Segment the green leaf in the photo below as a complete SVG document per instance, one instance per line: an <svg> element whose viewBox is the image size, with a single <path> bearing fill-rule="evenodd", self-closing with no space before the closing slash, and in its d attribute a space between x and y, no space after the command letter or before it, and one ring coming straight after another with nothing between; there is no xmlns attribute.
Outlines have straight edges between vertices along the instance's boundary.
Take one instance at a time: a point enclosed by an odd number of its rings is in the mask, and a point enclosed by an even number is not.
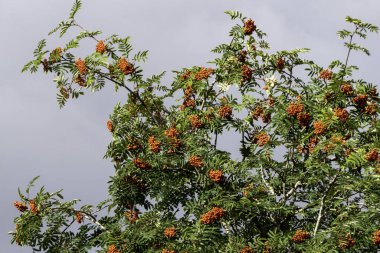
<svg viewBox="0 0 380 253"><path fill-rule="evenodd" d="M82 4L80 0L75 0L75 1L72 7L69 17L70 19L74 19L75 15L80 8L81 8Z"/></svg>
<svg viewBox="0 0 380 253"><path fill-rule="evenodd" d="M224 14L228 14L232 20L239 18L241 20L243 20L247 17L243 17L243 14L237 11L229 10L228 10L224 12L226 13Z"/></svg>
<svg viewBox="0 0 380 253"><path fill-rule="evenodd" d="M28 184L27 188L26 189L26 193L29 194L30 188L34 186L35 181L39 179L40 176L37 176L33 178Z"/></svg>

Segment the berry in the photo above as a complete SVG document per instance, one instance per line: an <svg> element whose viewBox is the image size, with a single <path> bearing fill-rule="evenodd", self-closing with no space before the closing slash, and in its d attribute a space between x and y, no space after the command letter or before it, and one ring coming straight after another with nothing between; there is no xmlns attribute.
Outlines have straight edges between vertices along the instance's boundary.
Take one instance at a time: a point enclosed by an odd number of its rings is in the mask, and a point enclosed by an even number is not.
<svg viewBox="0 0 380 253"><path fill-rule="evenodd" d="M344 109L340 108L336 108L334 112L334 115L339 118L342 122L344 122L348 119L349 115L348 111Z"/></svg>
<svg viewBox="0 0 380 253"><path fill-rule="evenodd" d="M118 251L116 246L114 245L110 245L108 248L107 253L120 253L122 252Z"/></svg>
<svg viewBox="0 0 380 253"><path fill-rule="evenodd" d="M251 80L253 72L253 70L247 65L243 65L241 69L241 71L242 81L245 82Z"/></svg>
<svg viewBox="0 0 380 253"><path fill-rule="evenodd" d="M326 132L326 128L325 124L321 121L317 121L313 123L314 130L313 133L317 135L321 135L325 133Z"/></svg>
<svg viewBox="0 0 380 253"><path fill-rule="evenodd" d="M166 130L165 131L165 135L169 138L174 138L179 136L179 131L174 127L172 127Z"/></svg>
<svg viewBox="0 0 380 253"><path fill-rule="evenodd" d="M152 168L151 167L151 165L143 161L139 158L135 158L133 161L134 165L139 168L143 170L148 169Z"/></svg>
<svg viewBox="0 0 380 253"><path fill-rule="evenodd" d="M375 230L377 231L373 232L373 235L372 240L375 245L380 245L380 230Z"/></svg>
<svg viewBox="0 0 380 253"><path fill-rule="evenodd" d="M16 201L15 200L14 205L20 212L25 212L28 208L26 205L26 204Z"/></svg>
<svg viewBox="0 0 380 253"><path fill-rule="evenodd" d="M199 168L203 166L204 165L203 161L200 157L196 156L191 156L189 159L189 164L194 167Z"/></svg>
<svg viewBox="0 0 380 253"><path fill-rule="evenodd" d="M344 249L353 248L351 247L355 246L356 242L354 239L353 240L350 234L347 234L345 237L345 239L339 240L339 248Z"/></svg>
<svg viewBox="0 0 380 253"><path fill-rule="evenodd" d="M223 178L223 172L220 170L210 170L208 174L210 179L211 179L213 182L218 183L222 182Z"/></svg>
<svg viewBox="0 0 380 253"><path fill-rule="evenodd" d="M75 213L75 217L77 222L80 223L82 223L84 218L83 214L82 213L78 211L78 212Z"/></svg>
<svg viewBox="0 0 380 253"><path fill-rule="evenodd" d="M261 147L268 143L270 141L270 137L267 133L263 132L261 132L255 137L254 142L255 143L259 145Z"/></svg>
<svg viewBox="0 0 380 253"><path fill-rule="evenodd" d="M214 223L218 221L225 215L225 211L221 208L217 207L213 207L212 209L201 216L201 223L204 224L210 224Z"/></svg>
<svg viewBox="0 0 380 253"><path fill-rule="evenodd" d="M378 151L377 149L373 149L371 150L365 155L365 159L371 162L373 162L377 160L379 156Z"/></svg>
<svg viewBox="0 0 380 253"><path fill-rule="evenodd" d="M365 113L369 115L375 115L377 113L377 109L378 109L376 104L371 103L369 104L365 107Z"/></svg>
<svg viewBox="0 0 380 253"><path fill-rule="evenodd" d="M163 248L162 253L175 253L175 251L173 250L164 249Z"/></svg>
<svg viewBox="0 0 380 253"><path fill-rule="evenodd" d="M29 200L30 210L32 214L36 214L38 213L38 209L37 206L35 202L35 200L30 200L30 202Z"/></svg>
<svg viewBox="0 0 380 253"><path fill-rule="evenodd" d="M223 105L219 110L218 112L219 116L225 119L230 119L232 116L232 109L231 107L227 105Z"/></svg>
<svg viewBox="0 0 380 253"><path fill-rule="evenodd" d="M202 67L199 71L195 73L194 79L198 81L202 80L203 79L208 79L214 72L215 71L211 68L208 68Z"/></svg>
<svg viewBox="0 0 380 253"><path fill-rule="evenodd" d="M176 231L175 227L169 227L165 229L164 233L167 238L174 238L176 235Z"/></svg>
<svg viewBox="0 0 380 253"><path fill-rule="evenodd" d="M300 126L305 127L309 125L311 119L311 115L309 113L303 112L301 112L297 114L297 119L300 125Z"/></svg>
<svg viewBox="0 0 380 253"><path fill-rule="evenodd" d="M240 252L241 253L253 253L253 249L251 247L247 246L243 248Z"/></svg>
<svg viewBox="0 0 380 253"><path fill-rule="evenodd" d="M256 29L256 25L255 25L253 20L251 19L249 19L244 22L244 34L247 35L251 35Z"/></svg>
<svg viewBox="0 0 380 253"><path fill-rule="evenodd" d="M287 108L286 110L288 115L293 116L295 116L300 113L304 110L304 105L302 103L298 102L291 102Z"/></svg>
<svg viewBox="0 0 380 253"><path fill-rule="evenodd" d="M352 99L353 103L354 103L361 109L363 109L367 104L368 96L363 94L359 94L361 95L358 95Z"/></svg>
<svg viewBox="0 0 380 253"><path fill-rule="evenodd" d="M353 88L349 83L345 83L343 84L342 84L340 88L342 92L346 95L352 95L353 93Z"/></svg>
<svg viewBox="0 0 380 253"><path fill-rule="evenodd" d="M295 234L293 235L292 240L293 242L297 243L301 243L310 238L311 237L309 233L307 231L301 230L297 230Z"/></svg>
<svg viewBox="0 0 380 253"><path fill-rule="evenodd" d="M126 59L122 57L122 58L119 59L118 64L118 68L126 75L128 75L134 72L134 68L132 64L129 63Z"/></svg>
<svg viewBox="0 0 380 253"><path fill-rule="evenodd" d="M158 153L160 150L160 148L161 142L156 140L154 136L150 136L148 139L148 143L151 151L154 153Z"/></svg>
<svg viewBox="0 0 380 253"><path fill-rule="evenodd" d="M84 61L80 58L76 60L75 63L77 69L81 75L85 75L87 71L87 69L85 61Z"/></svg>
<svg viewBox="0 0 380 253"><path fill-rule="evenodd" d="M285 61L281 58L277 60L276 63L276 68L279 70L283 70L285 67Z"/></svg>
<svg viewBox="0 0 380 253"><path fill-rule="evenodd" d="M96 52L101 53L99 54L103 54L106 50L106 47L103 41L101 40L97 43L96 48Z"/></svg>
<svg viewBox="0 0 380 253"><path fill-rule="evenodd" d="M333 75L332 71L328 69L324 69L326 70L322 70L320 73L319 78L320 78L324 80L330 80L332 79L332 75Z"/></svg>
<svg viewBox="0 0 380 253"><path fill-rule="evenodd" d="M111 133L115 130L114 129L112 121L108 120L107 123L107 128Z"/></svg>
<svg viewBox="0 0 380 253"><path fill-rule="evenodd" d="M193 115L189 116L189 119L191 124L194 129L198 129L202 127L203 125L203 124L200 120L199 116L197 115Z"/></svg>

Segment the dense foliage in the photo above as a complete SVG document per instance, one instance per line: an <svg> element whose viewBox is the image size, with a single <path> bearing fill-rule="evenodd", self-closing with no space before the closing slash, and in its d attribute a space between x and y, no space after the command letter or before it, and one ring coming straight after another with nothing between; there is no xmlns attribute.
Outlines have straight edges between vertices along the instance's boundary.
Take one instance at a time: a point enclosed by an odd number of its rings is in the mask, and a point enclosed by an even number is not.
<svg viewBox="0 0 380 253"><path fill-rule="evenodd" d="M46 50L46 41L42 39L34 53L34 58L22 70L36 72L41 66L45 73L55 75L58 102L61 107L70 99L79 97L88 91L96 91L109 84L128 91L128 98L125 104L117 104L106 125L113 138L105 155L113 161L115 173L109 183L109 198L96 206L85 205L77 208L77 200L65 202L60 191L51 194L42 188L34 197L29 194L30 184L15 205L21 213L15 220L16 226L12 241L20 245L32 247L34 251L57 252L87 252L91 249L109 253L128 252L160 252L164 253L197 252L376 252L380 242L380 148L379 97L375 86L363 80L354 80L353 73L359 69L348 62L350 54L359 50L369 55L369 51L355 42L359 39L365 39L368 32L378 32L378 27L349 17L345 18L353 29L338 31L339 37L344 40L347 54L343 61L337 60L323 68L314 62L300 57L307 49L273 52L265 40L266 34L257 27L255 22L234 11L225 12L238 23L230 30L231 43L218 45L213 51L218 55L212 62L212 68L196 66L174 71L175 77L170 86L159 83L164 73L145 78L139 63L146 60L147 51L134 52L129 38L121 38L115 35L104 37L100 31L87 31L78 24L75 15L82 4L76 0L68 20L62 22L50 34L58 32L62 37L68 29L80 29L79 34L62 47ZM232 159L231 154L218 148L218 139L224 138L227 131L237 132L241 139L240 159ZM72 54L84 38L94 41L94 52L86 56Z"/></svg>

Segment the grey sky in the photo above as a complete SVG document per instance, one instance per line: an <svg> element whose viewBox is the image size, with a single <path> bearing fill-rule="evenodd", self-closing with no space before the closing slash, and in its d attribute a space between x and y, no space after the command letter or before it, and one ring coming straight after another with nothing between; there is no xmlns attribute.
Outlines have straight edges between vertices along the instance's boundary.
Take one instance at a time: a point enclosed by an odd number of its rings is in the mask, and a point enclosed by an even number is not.
<svg viewBox="0 0 380 253"><path fill-rule="evenodd" d="M61 20L66 18L73 1L25 0L0 0L0 41L1 49L0 74L0 115L2 119L0 127L0 211L0 252L31 252L31 250L10 246L7 231L13 229L12 218L19 214L12 204L17 198L17 186L24 187L30 179L37 175L41 175L38 186L45 185L49 191L64 188L64 196L68 199L79 198L83 200L83 204L94 204L107 197L107 178L114 173L111 162L102 159L111 137L106 128L105 123L116 102L124 100L125 92L114 93L112 87L107 87L101 92L84 96L80 100L70 101L63 110L59 110L55 98L55 88L51 76L46 76L40 73L34 75L20 74L20 70L25 62L31 59L36 43L41 39ZM380 2L376 0L322 0L316 1L294 0L285 1L281 0L194 0L190 1L178 0L145 1L119 0L83 0L83 8L77 17L78 21L89 29L103 30L106 36L115 33L125 36L130 35L136 48L150 50L149 61L145 64L147 73L157 73L164 70L171 70L194 65L205 65L207 61L212 60L211 49L218 44L227 41L229 28L234 24L223 12L229 9L238 10L255 20L260 28L267 32L273 49L280 50L306 46L313 51L307 56L326 66L331 60L344 58L345 51L334 33L345 26L344 17L350 15L380 26ZM380 81L378 61L380 57L379 35L370 36L365 45L373 52L370 58L354 54L352 59L361 69L360 77L375 83ZM63 40L58 40L51 38L47 48L54 48L62 44ZM229 139L220 143L225 149L230 149Z"/></svg>

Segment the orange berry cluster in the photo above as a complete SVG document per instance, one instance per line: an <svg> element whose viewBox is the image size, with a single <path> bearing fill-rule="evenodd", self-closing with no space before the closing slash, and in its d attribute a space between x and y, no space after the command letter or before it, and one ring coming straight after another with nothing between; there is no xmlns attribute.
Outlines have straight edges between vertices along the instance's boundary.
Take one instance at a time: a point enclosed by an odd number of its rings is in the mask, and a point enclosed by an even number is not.
<svg viewBox="0 0 380 253"><path fill-rule="evenodd" d="M356 104L359 108L363 109L367 104L368 96L364 94L360 94L360 95L355 96L352 100L354 104Z"/></svg>
<svg viewBox="0 0 380 253"><path fill-rule="evenodd" d="M163 248L162 253L175 253L175 251L173 250L164 249Z"/></svg>
<svg viewBox="0 0 380 253"><path fill-rule="evenodd" d="M356 242L351 236L352 235L348 234L345 237L345 239L339 240L339 248L344 249L353 248L351 247L355 246Z"/></svg>
<svg viewBox="0 0 380 253"><path fill-rule="evenodd" d="M203 79L208 79L214 72L215 71L211 68L208 68L202 67L199 71L195 73L194 79L198 81L202 80Z"/></svg>
<svg viewBox="0 0 380 253"><path fill-rule="evenodd" d="M187 85L184 91L185 97L187 98L191 96L192 96L193 92L193 87L192 89L191 85Z"/></svg>
<svg viewBox="0 0 380 253"><path fill-rule="evenodd" d="M81 75L85 75L87 71L87 69L85 61L84 61L80 58L76 60L75 63L77 69Z"/></svg>
<svg viewBox="0 0 380 253"><path fill-rule="evenodd" d="M371 162L377 161L379 157L378 151L377 149L373 149L371 150L365 155L365 159Z"/></svg>
<svg viewBox="0 0 380 253"><path fill-rule="evenodd" d="M181 75L180 80L188 80L186 79L190 78L191 74L192 74L191 71L187 70Z"/></svg>
<svg viewBox="0 0 380 253"><path fill-rule="evenodd" d="M353 93L353 88L349 83L345 83L341 85L340 90L346 95L352 95Z"/></svg>
<svg viewBox="0 0 380 253"><path fill-rule="evenodd" d="M16 201L15 200L14 205L20 212L25 212L28 208L26 205L26 204Z"/></svg>
<svg viewBox="0 0 380 253"><path fill-rule="evenodd" d="M253 20L250 18L244 22L244 34L247 35L251 35L256 29L256 25L255 25Z"/></svg>
<svg viewBox="0 0 380 253"><path fill-rule="evenodd" d="M198 115L190 115L189 118L191 124L194 129L198 129L202 127L203 125L203 124L200 119Z"/></svg>
<svg viewBox="0 0 380 253"><path fill-rule="evenodd" d="M311 234L304 230L297 230L295 234L293 235L292 240L293 242L297 243L301 243L310 238L311 236L309 235Z"/></svg>
<svg viewBox="0 0 380 253"><path fill-rule="evenodd" d="M253 253L253 249L251 247L247 246L243 248L240 252L241 253Z"/></svg>
<svg viewBox="0 0 380 253"><path fill-rule="evenodd" d="M102 40L98 41L98 42L96 46L96 52L101 53L99 54L103 54L106 50L106 47L103 41Z"/></svg>
<svg viewBox="0 0 380 253"><path fill-rule="evenodd" d="M342 122L344 122L348 119L349 115L348 111L342 108L336 108L334 111L334 115L339 118Z"/></svg>
<svg viewBox="0 0 380 253"><path fill-rule="evenodd" d="M376 245L380 245L380 230L376 230L373 234L373 235L372 239L374 244Z"/></svg>
<svg viewBox="0 0 380 253"><path fill-rule="evenodd" d="M220 220L225 214L225 213L224 209L217 207L213 207L212 209L201 216L201 223L204 224L211 224L216 222Z"/></svg>
<svg viewBox="0 0 380 253"><path fill-rule="evenodd" d="M232 109L231 107L227 105L223 105L219 110L218 113L220 116L221 117L225 119L230 119L232 116Z"/></svg>
<svg viewBox="0 0 380 253"><path fill-rule="evenodd" d="M107 128L111 133L115 130L114 129L112 121L108 120L107 123Z"/></svg>
<svg viewBox="0 0 380 253"><path fill-rule="evenodd" d="M297 116L297 114L301 113L304 109L304 105L302 103L298 102L291 102L287 108L286 110L288 115L293 116Z"/></svg>
<svg viewBox="0 0 380 253"><path fill-rule="evenodd" d="M180 108L181 112L182 111L186 108L188 107L195 108L196 106L196 101L194 99L186 98L185 99L183 103Z"/></svg>
<svg viewBox="0 0 380 253"><path fill-rule="evenodd" d="M124 215L132 224L136 222L138 219L138 213L139 215L138 211L130 210L129 210L125 212Z"/></svg>
<svg viewBox="0 0 380 253"><path fill-rule="evenodd" d="M218 170L210 170L208 174L210 179L214 182L218 183L222 182L223 178L223 173L222 171L217 169Z"/></svg>
<svg viewBox="0 0 380 253"><path fill-rule="evenodd" d="M281 58L276 61L276 65L277 69L281 70L285 68L285 61Z"/></svg>
<svg viewBox="0 0 380 253"><path fill-rule="evenodd" d="M186 107L190 107L195 108L196 106L196 101L190 97L193 95L193 90L191 86L191 85L188 84L184 91L185 97L184 101L180 108L180 110L184 110Z"/></svg>
<svg viewBox="0 0 380 253"><path fill-rule="evenodd" d="M238 61L244 63L246 61L247 55L248 54L246 50L242 50L241 52L240 50L238 57Z"/></svg>
<svg viewBox="0 0 380 253"><path fill-rule="evenodd" d="M48 72L50 70L49 63L47 59L45 59L40 63L42 63L44 72Z"/></svg>
<svg viewBox="0 0 380 253"><path fill-rule="evenodd" d="M300 126L305 127L309 125L311 119L311 115L309 113L302 111L304 110L304 106L301 102L297 101L298 102L291 102L288 106L286 110L288 115L292 116L296 116L297 119L300 125Z"/></svg>
<svg viewBox="0 0 380 253"><path fill-rule="evenodd" d="M264 111L262 107L261 106L257 106L254 110L254 111L251 112L252 117L254 120L258 120L261 116L263 122L266 123L268 123L269 122L271 118L271 114L269 113L264 113Z"/></svg>
<svg viewBox="0 0 380 253"><path fill-rule="evenodd" d="M268 143L270 139L270 137L267 133L263 132L260 132L259 134L255 136L254 141L254 143L258 144L261 147Z"/></svg>
<svg viewBox="0 0 380 253"><path fill-rule="evenodd" d="M35 200L31 200L29 201L30 209L31 213L34 214L38 213L37 203L36 205Z"/></svg>
<svg viewBox="0 0 380 253"><path fill-rule="evenodd" d="M77 220L78 223L82 223L84 219L84 217L82 213L78 211L75 213L76 222Z"/></svg>
<svg viewBox="0 0 380 253"><path fill-rule="evenodd" d="M324 80L330 80L332 79L332 75L333 75L332 71L328 69L324 69L326 70L322 70L320 73L319 77Z"/></svg>
<svg viewBox="0 0 380 253"><path fill-rule="evenodd" d="M174 238L176 235L176 231L175 227L169 227L165 229L164 233L167 238Z"/></svg>
<svg viewBox="0 0 380 253"><path fill-rule="evenodd" d="M253 72L253 70L247 65L243 65L241 69L241 71L242 81L245 82L251 80Z"/></svg>
<svg viewBox="0 0 380 253"><path fill-rule="evenodd" d="M74 80L74 82L78 84L80 86L84 87L86 86L86 82L85 78L82 77L84 76L78 75Z"/></svg>
<svg viewBox="0 0 380 253"><path fill-rule="evenodd" d="M180 133L179 132L175 127L168 128L170 129L165 130L165 133L166 137L170 138L170 145L174 148L180 148L182 144L180 139L178 137ZM170 154L175 152L171 147L168 152Z"/></svg>
<svg viewBox="0 0 380 253"><path fill-rule="evenodd" d="M365 113L369 115L374 115L376 114L378 109L376 105L372 103L370 104L368 104L365 108Z"/></svg>
<svg viewBox="0 0 380 253"><path fill-rule="evenodd" d="M204 164L202 159L200 158L202 157L196 156L191 156L189 159L189 164L194 167L199 168L203 166Z"/></svg>
<svg viewBox="0 0 380 253"><path fill-rule="evenodd" d="M136 150L140 148L140 144L138 143L136 139L132 138L128 138L129 144L127 146L127 150L132 151L132 150Z"/></svg>
<svg viewBox="0 0 380 253"><path fill-rule="evenodd" d="M133 161L134 165L139 168L143 170L146 169L150 169L151 167L151 165L143 161L139 158L135 158Z"/></svg>
<svg viewBox="0 0 380 253"><path fill-rule="evenodd" d="M174 138L178 137L180 133L179 132L175 127L172 127L166 130L165 131L165 136L167 136L169 138Z"/></svg>
<svg viewBox="0 0 380 253"><path fill-rule="evenodd" d="M148 142L150 149L153 153L157 153L161 151L160 150L161 142L157 140L156 140L154 136L150 136L148 139Z"/></svg>
<svg viewBox="0 0 380 253"><path fill-rule="evenodd" d="M108 248L107 253L121 253L118 249L117 251L117 247L114 245L110 245Z"/></svg>
<svg viewBox="0 0 380 253"><path fill-rule="evenodd" d="M128 75L134 72L134 68L132 64L131 64L123 57L119 59L118 64L118 68L126 75Z"/></svg>
<svg viewBox="0 0 380 253"><path fill-rule="evenodd" d="M62 54L62 48L60 47L58 47L56 48L50 53L50 57L49 57L52 62L53 63L57 62L58 59L58 61L61 60Z"/></svg>
<svg viewBox="0 0 380 253"><path fill-rule="evenodd" d="M313 133L317 135L321 135L325 133L326 132L326 128L325 124L321 121L317 121L313 123L313 127L314 129Z"/></svg>
<svg viewBox="0 0 380 253"><path fill-rule="evenodd" d="M297 119L300 125L304 127L308 126L310 122L311 118L311 115L308 113L306 112L302 112L297 114Z"/></svg>

